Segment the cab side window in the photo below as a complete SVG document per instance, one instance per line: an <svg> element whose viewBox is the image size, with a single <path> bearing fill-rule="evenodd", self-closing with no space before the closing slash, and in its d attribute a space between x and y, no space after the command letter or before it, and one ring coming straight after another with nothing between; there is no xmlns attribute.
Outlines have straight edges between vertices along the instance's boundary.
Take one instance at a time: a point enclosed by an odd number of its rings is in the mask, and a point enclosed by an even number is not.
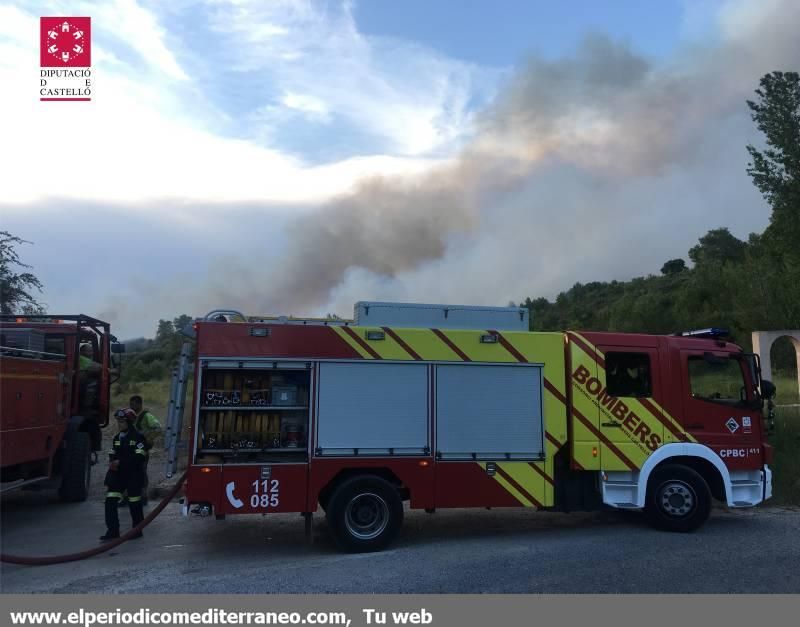
<svg viewBox="0 0 800 627"><path fill-rule="evenodd" d="M743 373L740 364L737 360L726 358L706 358L699 356L689 356L688 371L692 397L703 400L727 403L738 403L742 398L742 389L744 385Z"/></svg>
<svg viewBox="0 0 800 627"><path fill-rule="evenodd" d="M646 353L622 352L607 352L605 356L607 387L608 394L617 397L652 397L652 382L650 356Z"/></svg>
<svg viewBox="0 0 800 627"><path fill-rule="evenodd" d="M63 355L65 354L65 341L63 337L45 337L45 352L48 353Z"/></svg>

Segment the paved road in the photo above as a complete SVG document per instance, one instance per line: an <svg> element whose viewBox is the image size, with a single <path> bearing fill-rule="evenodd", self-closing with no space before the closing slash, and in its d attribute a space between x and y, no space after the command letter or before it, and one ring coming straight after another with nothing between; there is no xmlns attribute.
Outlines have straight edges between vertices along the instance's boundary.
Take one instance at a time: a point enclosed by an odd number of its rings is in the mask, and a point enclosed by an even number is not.
<svg viewBox="0 0 800 627"><path fill-rule="evenodd" d="M246 516L221 520L180 517L178 504L173 504L145 531L146 539L127 543L109 553L80 562L43 567L1 566L0 585L1 592L114 593L382 592L502 592L800 592L800 510L764 509L732 513L718 510L699 532L687 535L651 531L636 515L615 513L569 514L532 513L521 510L448 510L431 515L409 511L401 536L392 549L379 554L345 555L336 552L323 519L314 520L315 544L306 546L300 515ZM50 493L20 493L4 496L1 515L3 552L34 555L66 553L95 545L103 530L102 503L58 504Z"/></svg>

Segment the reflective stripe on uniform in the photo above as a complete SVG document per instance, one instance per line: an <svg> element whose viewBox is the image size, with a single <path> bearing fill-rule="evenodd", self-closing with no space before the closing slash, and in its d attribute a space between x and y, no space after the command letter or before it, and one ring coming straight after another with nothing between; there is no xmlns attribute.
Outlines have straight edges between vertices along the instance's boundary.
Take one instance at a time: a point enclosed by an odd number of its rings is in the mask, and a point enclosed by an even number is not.
<svg viewBox="0 0 800 627"><path fill-rule="evenodd" d="M137 454L145 456L147 455L147 453L144 448L137 448L135 452Z"/></svg>
<svg viewBox="0 0 800 627"><path fill-rule="evenodd" d="M120 492L107 492L106 497L107 498L115 498L122 499L122 493Z"/></svg>
<svg viewBox="0 0 800 627"><path fill-rule="evenodd" d="M131 503L133 503L141 501L142 497L140 496L133 497L129 496L128 501Z"/></svg>

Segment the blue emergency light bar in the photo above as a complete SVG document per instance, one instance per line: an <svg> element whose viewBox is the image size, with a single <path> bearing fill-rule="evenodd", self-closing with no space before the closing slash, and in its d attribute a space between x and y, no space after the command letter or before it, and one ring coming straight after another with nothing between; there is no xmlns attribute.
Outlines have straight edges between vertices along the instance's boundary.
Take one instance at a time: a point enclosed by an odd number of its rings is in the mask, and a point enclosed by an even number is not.
<svg viewBox="0 0 800 627"><path fill-rule="evenodd" d="M730 334L729 330L723 328L711 327L711 328L691 330L678 333L677 335L685 337L714 338L720 338L729 336Z"/></svg>

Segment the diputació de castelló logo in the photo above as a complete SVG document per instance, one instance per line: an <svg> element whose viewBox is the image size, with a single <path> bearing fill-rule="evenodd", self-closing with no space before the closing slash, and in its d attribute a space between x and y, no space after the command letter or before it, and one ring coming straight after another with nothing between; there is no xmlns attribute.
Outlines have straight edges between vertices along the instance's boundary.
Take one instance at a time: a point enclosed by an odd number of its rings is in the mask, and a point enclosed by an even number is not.
<svg viewBox="0 0 800 627"><path fill-rule="evenodd" d="M90 101L92 92L91 59L91 17L40 17L40 101Z"/></svg>

